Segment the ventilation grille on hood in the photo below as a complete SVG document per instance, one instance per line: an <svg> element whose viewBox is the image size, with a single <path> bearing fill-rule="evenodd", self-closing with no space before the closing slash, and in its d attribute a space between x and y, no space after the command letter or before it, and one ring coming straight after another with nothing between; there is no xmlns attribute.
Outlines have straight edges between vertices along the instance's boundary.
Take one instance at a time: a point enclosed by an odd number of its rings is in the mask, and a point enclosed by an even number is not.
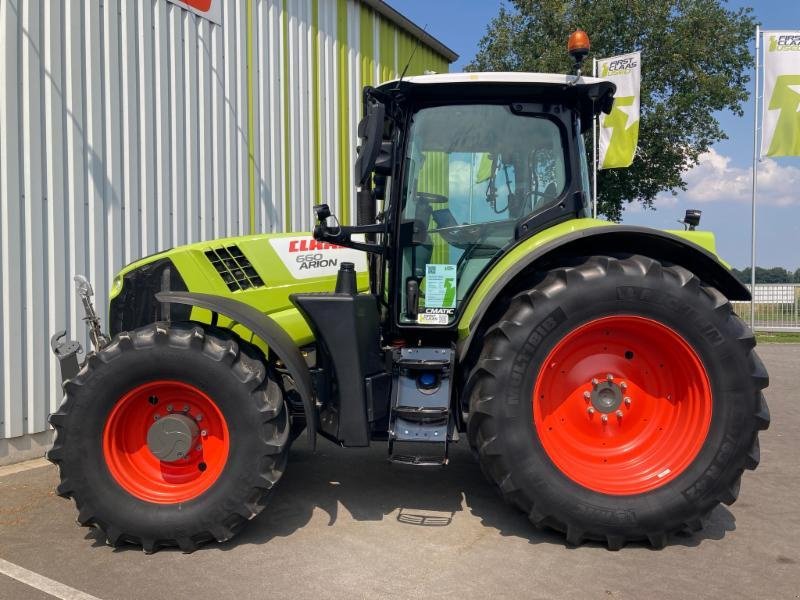
<svg viewBox="0 0 800 600"><path fill-rule="evenodd" d="M264 286L264 282L258 275L250 262L236 245L232 245L206 251L205 254L231 291L244 290Z"/></svg>

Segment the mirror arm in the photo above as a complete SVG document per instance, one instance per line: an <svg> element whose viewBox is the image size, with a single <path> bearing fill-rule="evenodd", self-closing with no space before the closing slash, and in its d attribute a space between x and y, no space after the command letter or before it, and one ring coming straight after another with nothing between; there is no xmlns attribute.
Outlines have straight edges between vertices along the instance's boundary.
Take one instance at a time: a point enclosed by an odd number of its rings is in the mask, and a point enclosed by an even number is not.
<svg viewBox="0 0 800 600"><path fill-rule="evenodd" d="M358 242L351 239L351 235L376 233L387 234L387 225L382 223L358 226L340 226L336 228L330 228L324 223L320 223L315 228L313 234L316 240L325 242L362 251L378 254L385 254L386 248L384 244L368 242Z"/></svg>
<svg viewBox="0 0 800 600"><path fill-rule="evenodd" d="M329 206L326 204L314 205L313 210L317 217L318 223L314 229L313 236L316 240L367 252L385 255L386 249L385 244L352 241L351 236L357 234L385 234L389 231L386 223L377 223L364 225L350 226L337 225L336 227L328 227L327 220L332 216Z"/></svg>

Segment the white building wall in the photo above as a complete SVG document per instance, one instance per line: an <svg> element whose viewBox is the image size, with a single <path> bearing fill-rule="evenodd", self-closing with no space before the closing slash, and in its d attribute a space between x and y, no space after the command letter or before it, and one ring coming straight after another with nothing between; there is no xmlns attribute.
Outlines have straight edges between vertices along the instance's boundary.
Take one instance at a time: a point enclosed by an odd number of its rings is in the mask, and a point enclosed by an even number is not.
<svg viewBox="0 0 800 600"><path fill-rule="evenodd" d="M364 22L373 32L372 57L378 74L379 32L391 31L391 47L408 46L409 33L385 26L389 22L358 0L281 0L223 1L222 25L216 25L166 0L0 0L0 357L0 464L9 460L9 440L47 431L47 415L57 407L61 396L56 362L49 349L49 336L58 329L66 329L87 348L88 342L72 283L74 274L86 274L96 289L101 317L105 318L105 298L115 272L132 260L176 245L257 231L308 230L312 224L311 206L323 200L340 212L343 191L348 188L363 82L359 36ZM426 47L408 73L447 69L447 61ZM247 84L247 5L252 8L252 93ZM248 130L253 132L253 207L251 197ZM397 52L383 68L396 75ZM353 189L345 204L352 219L355 207ZM252 130L248 123L248 109L252 108ZM347 39L337 39L344 26Z"/></svg>

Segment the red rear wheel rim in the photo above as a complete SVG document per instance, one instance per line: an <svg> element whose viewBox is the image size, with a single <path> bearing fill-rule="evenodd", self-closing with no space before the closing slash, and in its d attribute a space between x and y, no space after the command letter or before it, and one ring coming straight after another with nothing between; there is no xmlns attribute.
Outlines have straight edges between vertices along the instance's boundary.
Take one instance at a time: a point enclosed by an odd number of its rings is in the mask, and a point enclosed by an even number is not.
<svg viewBox="0 0 800 600"><path fill-rule="evenodd" d="M600 493L619 495L639 494L659 488L677 477L691 465L705 442L712 416L712 395L707 373L698 355L680 335L662 323L638 316L610 316L593 320L573 330L556 345L543 363L534 388L533 417L535 428L546 453L559 470L576 483Z"/></svg>
<svg viewBox="0 0 800 600"><path fill-rule="evenodd" d="M162 504L171 504L185 502L199 496L211 487L224 469L229 450L229 437L226 421L216 404L209 396L196 387L179 381L161 380L139 385L120 398L107 418L103 433L103 453L109 471L118 484L130 494L144 501ZM160 461L150 450L147 444L147 433L152 423L172 412L187 415L197 422L200 433L188 454L180 460L169 462Z"/></svg>

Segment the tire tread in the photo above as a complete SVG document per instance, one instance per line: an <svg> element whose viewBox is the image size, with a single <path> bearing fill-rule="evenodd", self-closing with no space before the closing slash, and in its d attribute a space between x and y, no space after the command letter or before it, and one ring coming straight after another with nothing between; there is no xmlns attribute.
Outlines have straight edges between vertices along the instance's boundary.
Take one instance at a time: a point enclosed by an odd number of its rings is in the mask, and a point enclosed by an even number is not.
<svg viewBox="0 0 800 600"><path fill-rule="evenodd" d="M58 496L74 499L79 510L78 523L83 526L96 527L107 544L114 547L124 544L139 544L146 553L152 553L163 547L177 547L185 553L194 552L202 542L214 540L225 541L234 536L244 522L253 518L265 508L267 500L285 467L288 444L288 426L281 432L276 427L274 435L260 435L262 451L258 472L254 478L247 502L229 509L227 514L216 522L199 525L197 530L184 535L163 539L141 538L116 526L97 519L91 498L91 491L73 483L75 477L80 478L80 465L66 463L64 450L69 441L70 414L79 398L81 387L96 371L125 353L141 351L163 344L189 351L200 352L209 358L229 365L235 377L249 388L252 401L262 415L265 426L284 412L282 391L277 382L269 376L266 364L256 358L258 351L255 347L242 351L248 345L225 330L190 324L155 323L130 332L121 332L102 352L89 354L78 375L63 384L64 397L57 411L50 415L49 421L55 430L54 443L45 456L59 468Z"/></svg>
<svg viewBox="0 0 800 600"><path fill-rule="evenodd" d="M753 421L755 425L750 448L736 457L732 480L716 494L716 503L732 504L738 496L742 471L756 468L760 459L757 431L769 427L769 411L762 390L770 383L766 370L754 350L755 338L749 327L734 313L728 300L716 289L705 284L689 270L639 255L629 255L624 257L598 256L585 258L575 266L560 267L547 274L538 286L518 293L510 300L506 314L485 332L483 352L467 378L466 389L470 395L470 413L467 427L470 444L477 452L482 471L502 491L513 475L502 454L492 445L497 433L494 423L496 415L502 414L501 401L492 391L502 387L500 366L508 359L510 342L508 333L525 321L521 312L534 310L538 298L553 299L573 282L614 273L636 274L649 278L670 278L692 293L712 311L724 317L726 324L741 343L749 365L753 387L757 390L753 402ZM660 549L666 545L670 534L682 530L695 531L702 527L704 520L716 504L698 506L695 512L677 526L632 535L586 530L580 524L561 520L558 515L545 513L517 488L512 503L524 511L536 528L549 527L565 533L567 544L579 545L586 540L600 541L612 550L621 549L627 542L646 540L654 548ZM504 499L511 501L509 495L504 493Z"/></svg>

